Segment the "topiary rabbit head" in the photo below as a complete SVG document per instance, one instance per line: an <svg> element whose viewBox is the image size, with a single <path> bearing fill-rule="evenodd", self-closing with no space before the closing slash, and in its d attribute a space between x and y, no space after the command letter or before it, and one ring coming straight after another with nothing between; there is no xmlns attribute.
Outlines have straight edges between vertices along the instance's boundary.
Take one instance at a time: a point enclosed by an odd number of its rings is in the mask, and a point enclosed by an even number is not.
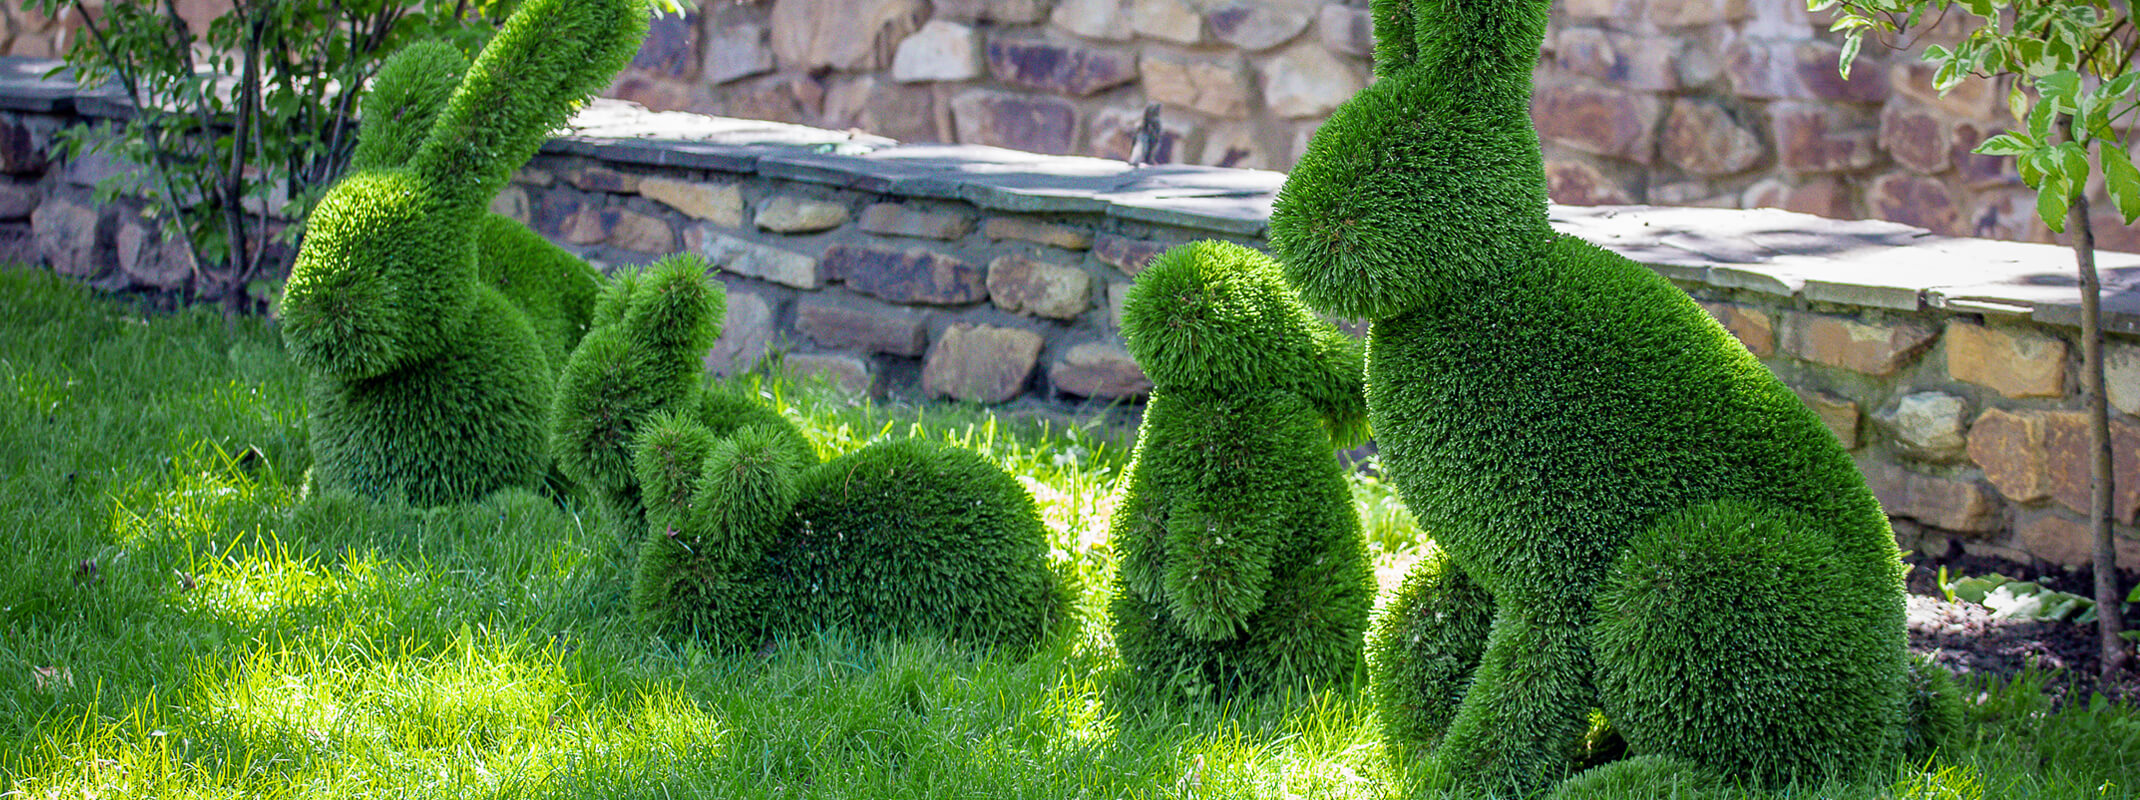
<svg viewBox="0 0 2140 800"><path fill-rule="evenodd" d="M1269 234L1289 278L1313 307L1348 317L1387 318L1426 304L1468 281L1488 280L1522 263L1550 239L1541 155L1529 114L1531 78L1550 0L1374 0L1377 81L1338 108L1317 132L1276 199Z"/></svg>
<svg viewBox="0 0 2140 800"><path fill-rule="evenodd" d="M1259 251L1228 242L1202 241L1175 247L1153 259L1131 287L1123 308L1123 333L1127 348L1161 392L1211 392L1237 394L1280 389L1297 393L1321 411L1340 445L1364 439L1363 363L1360 343L1313 314L1286 282L1277 263Z"/></svg>
<svg viewBox="0 0 2140 800"><path fill-rule="evenodd" d="M645 35L648 11L645 0L532 0L520 7L442 101L448 76L461 74L459 57L441 44L412 47L383 68L374 101L367 101L354 172L333 186L311 214L281 307L286 340L299 364L348 381L381 375L441 353L476 305L475 224L497 192L586 97L599 90L628 61Z"/></svg>

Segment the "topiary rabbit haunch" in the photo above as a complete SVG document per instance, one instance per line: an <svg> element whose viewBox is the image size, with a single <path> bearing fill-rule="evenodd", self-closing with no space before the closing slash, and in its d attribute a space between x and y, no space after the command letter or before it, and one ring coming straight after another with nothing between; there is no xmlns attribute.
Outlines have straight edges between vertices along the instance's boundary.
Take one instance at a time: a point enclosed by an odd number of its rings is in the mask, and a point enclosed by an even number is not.
<svg viewBox="0 0 2140 800"><path fill-rule="evenodd" d="M1550 786L1569 774L1595 708L1625 737L1629 750L1767 783L1857 774L1889 764L1905 737L1903 595L1898 556L1885 516L1844 450L1797 398L1678 289L1643 266L1548 227L1545 182L1527 103L1550 0L1374 0L1377 82L1348 101L1320 129L1278 197L1270 233L1289 277L1316 308L1371 320L1366 398L1386 470L1445 554L1422 561L1370 645L1383 706L1397 752L1428 745L1437 772L1460 785L1519 794Z"/></svg>
<svg viewBox="0 0 2140 800"><path fill-rule="evenodd" d="M548 468L543 425L556 368L584 330L598 276L588 266L509 219L486 212L487 204L556 127L629 60L645 33L649 11L641 0L528 0L470 66L445 44L417 45L389 60L367 98L353 172L332 187L313 212L281 306L285 340L307 372L315 480L324 488L341 488L376 497L399 493L424 506L473 498L503 487L534 485Z"/></svg>
<svg viewBox="0 0 2140 800"><path fill-rule="evenodd" d="M675 257L615 279L598 300L595 325L567 364L552 422L562 466L600 492L617 525L645 530L631 599L636 614L659 627L695 633L722 647L735 648L837 624L866 633L934 632L986 644L1024 644L1035 640L1059 611L1063 589L1046 563L1046 530L1028 493L1009 475L973 452L920 439L878 443L820 465L809 442L784 418L747 397L704 388L700 357L718 334L721 294L702 259Z"/></svg>
<svg viewBox="0 0 2140 800"><path fill-rule="evenodd" d="M1239 245L1210 241L1176 247L1157 258L1138 277L1125 300L1123 326L1128 348L1155 383L1109 533L1122 559L1110 611L1124 661L1146 681L1186 680L1192 687L1262 688L1334 681L1353 673L1375 589L1362 531L1333 445L1356 440L1365 432L1359 344L1308 311L1267 256Z"/></svg>

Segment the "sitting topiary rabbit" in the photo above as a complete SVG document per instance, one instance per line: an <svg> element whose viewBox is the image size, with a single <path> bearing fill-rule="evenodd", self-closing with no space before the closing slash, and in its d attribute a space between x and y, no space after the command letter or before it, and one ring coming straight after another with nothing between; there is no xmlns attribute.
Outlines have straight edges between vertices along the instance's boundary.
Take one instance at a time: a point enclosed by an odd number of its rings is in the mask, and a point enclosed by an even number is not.
<svg viewBox="0 0 2140 800"><path fill-rule="evenodd" d="M1531 83L1550 0L1373 0L1378 81L1347 102L1321 127L1279 195L1270 234L1290 278L1313 306L1371 320L1366 400L1388 474L1443 552L1425 560L1380 623L1372 660L1396 754L1430 746L1438 773L1461 786L1519 795L1546 789L1570 774L1595 709L1626 739L1628 753L1770 784L1861 775L1891 766L1906 736L1902 570L1886 518L1846 452L1796 397L1680 290L1645 266L1550 229L1539 146L1528 114Z"/></svg>
<svg viewBox="0 0 2140 800"><path fill-rule="evenodd" d="M630 59L646 29L649 10L642 0L528 0L470 66L445 44L418 45L390 59L367 99L354 171L331 188L312 214L280 308L286 343L307 372L315 482L375 497L400 494L423 506L470 499L499 488L534 485L548 466L543 427L556 367L584 330L597 276L584 263L485 207L552 131Z"/></svg>
<svg viewBox="0 0 2140 800"><path fill-rule="evenodd" d="M595 324L567 364L552 421L563 468L597 491L615 525L645 531L631 601L636 614L656 627L693 632L722 647L739 648L837 623L867 633L935 632L979 643L1015 645L1033 642L1059 614L1065 591L1046 563L1046 529L1026 489L1002 470L971 451L920 438L879 443L819 465L813 447L784 417L746 397L705 388L700 357L717 335L722 294L701 259L680 255L614 279L597 302Z"/></svg>
<svg viewBox="0 0 2140 800"><path fill-rule="evenodd" d="M1155 383L1109 532L1122 560L1110 607L1117 642L1126 664L1144 680L1184 682L1187 688L1251 689L1330 682L1351 675L1359 661L1362 633L1376 591L1364 539L1343 470L1332 449L1364 435L1361 352L1357 342L1310 313L1267 256L1236 244L1208 241L1179 246L1159 256L1139 275L1124 303L1123 329L1128 349Z"/></svg>

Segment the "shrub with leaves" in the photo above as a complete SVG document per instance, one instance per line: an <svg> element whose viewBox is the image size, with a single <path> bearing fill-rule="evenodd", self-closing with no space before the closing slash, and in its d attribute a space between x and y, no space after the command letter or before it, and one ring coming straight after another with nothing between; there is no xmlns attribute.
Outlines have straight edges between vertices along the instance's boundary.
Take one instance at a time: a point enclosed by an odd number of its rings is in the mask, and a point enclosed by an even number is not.
<svg viewBox="0 0 2140 800"><path fill-rule="evenodd" d="M1402 702L1437 703L1390 719L1391 753L1432 748L1432 773L1469 789L1519 795L1546 790L1573 773L1598 709L1636 756L1670 756L1735 779L1767 783L1855 776L1890 763L1902 746L1906 681L1902 570L1886 518L1849 457L1813 413L1684 293L1643 265L1549 228L1541 154L1528 114L1531 75L1551 4L1545 0L1374 0L1377 81L1332 113L1279 194L1270 235L1288 275L1310 303L1333 313L1370 316L1366 399L1386 472L1446 557L1424 559L1377 642L1377 676L1414 685L1377 687Z"/></svg>
<svg viewBox="0 0 2140 800"><path fill-rule="evenodd" d="M550 464L543 431L559 356L577 339L594 292L593 271L515 224L495 218L485 207L558 125L624 66L644 36L649 11L643 0L528 0L461 76L458 54L440 44L410 48L384 67L360 137L359 169L335 185L314 210L282 304L283 332L295 360L308 370L314 477L320 485L377 497L400 494L423 506L472 499L499 488L534 485Z"/></svg>
<svg viewBox="0 0 2140 800"><path fill-rule="evenodd" d="M1159 256L1140 274L1124 302L1124 335L1130 351L1155 383L1109 531L1122 560L1110 605L1116 639L1127 664L1144 682L1230 690L1327 683L1350 676L1359 661L1362 631L1375 594L1365 543L1333 445L1356 441L1365 433L1359 344L1307 310L1267 255L1229 242L1205 241L1177 247Z"/></svg>

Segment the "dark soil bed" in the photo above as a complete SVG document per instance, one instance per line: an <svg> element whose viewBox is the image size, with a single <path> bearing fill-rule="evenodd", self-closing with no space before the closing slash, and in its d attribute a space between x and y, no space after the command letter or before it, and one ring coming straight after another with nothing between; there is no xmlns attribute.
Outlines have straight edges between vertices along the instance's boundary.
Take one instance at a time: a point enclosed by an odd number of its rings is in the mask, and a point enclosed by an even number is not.
<svg viewBox="0 0 2140 800"><path fill-rule="evenodd" d="M1932 559L1913 555L1908 579L1908 622L1912 651L1931 654L1936 662L1960 675L2010 677L2032 665L2055 676L2046 683L2046 691L2058 702L2087 700L2096 690L2130 705L2140 706L2140 671L2129 669L2106 685L2097 678L2100 653L2096 626L2068 622L1994 619L1990 610L1973 602L1945 602L1938 585L1938 568L1944 563L1950 577L1987 575L1994 572L2084 596L2093 596L2092 574L2086 571L2038 570L2000 560L1969 556ZM2130 575L2121 585L2132 586ZM2128 627L2136 622L2128 614Z"/></svg>

